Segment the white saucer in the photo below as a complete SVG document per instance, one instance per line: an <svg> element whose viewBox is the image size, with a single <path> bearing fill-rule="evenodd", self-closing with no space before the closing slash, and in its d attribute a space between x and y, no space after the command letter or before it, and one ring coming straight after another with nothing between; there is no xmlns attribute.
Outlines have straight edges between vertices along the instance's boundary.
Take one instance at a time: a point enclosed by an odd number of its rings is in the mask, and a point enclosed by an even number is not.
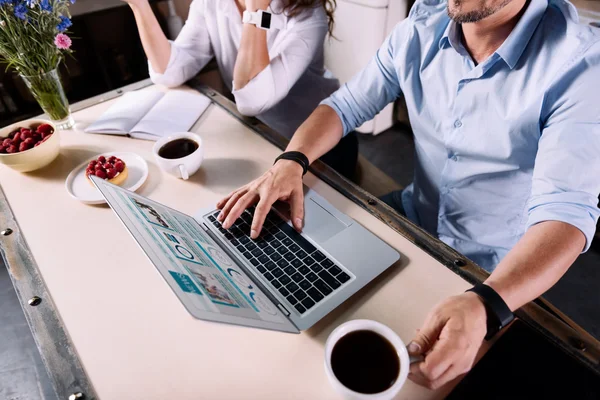
<svg viewBox="0 0 600 400"><path fill-rule="evenodd" d="M104 198L98 190L90 183L85 174L86 168L90 161L95 160L101 155L107 157L114 156L124 161L128 170L128 176L125 181L120 187L132 191L134 191L141 187L148 177L148 164L144 159L135 153L127 152L109 152L96 155L78 166L68 175L65 185L68 192L72 197L86 204L102 204L106 202Z"/></svg>

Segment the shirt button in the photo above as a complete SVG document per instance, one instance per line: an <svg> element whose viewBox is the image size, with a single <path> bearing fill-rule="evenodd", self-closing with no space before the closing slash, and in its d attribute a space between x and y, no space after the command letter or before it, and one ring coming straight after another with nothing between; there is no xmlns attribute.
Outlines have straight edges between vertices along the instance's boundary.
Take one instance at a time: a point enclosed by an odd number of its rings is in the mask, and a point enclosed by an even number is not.
<svg viewBox="0 0 600 400"><path fill-rule="evenodd" d="M456 120L454 123L454 127L457 128L458 128L462 127L462 122L460 120Z"/></svg>

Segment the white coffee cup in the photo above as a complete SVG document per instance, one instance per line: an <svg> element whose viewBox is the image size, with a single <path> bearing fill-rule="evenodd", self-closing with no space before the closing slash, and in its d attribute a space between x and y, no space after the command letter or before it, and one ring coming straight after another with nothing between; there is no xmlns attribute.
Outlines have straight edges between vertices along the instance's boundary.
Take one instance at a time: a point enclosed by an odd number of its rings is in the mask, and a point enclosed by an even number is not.
<svg viewBox="0 0 600 400"><path fill-rule="evenodd" d="M345 399L360 400L391 400L397 395L407 379L411 362L421 361L422 357L410 357L404 343L396 333L388 327L378 322L370 320L352 320L341 325L334 330L329 336L326 342L325 349L325 370L330 382L337 392L341 394ZM400 369L399 374L393 385L383 392L371 394L360 393L352 390L347 387L338 380L333 371L331 363L331 358L332 352L335 346L340 339L349 333L362 330L366 330L374 332L380 335L389 341L393 346L397 353L400 364Z"/></svg>
<svg viewBox="0 0 600 400"><path fill-rule="evenodd" d="M153 151L156 162L163 171L176 177L186 180L195 173L197 172L201 165L203 160L204 152L202 140L198 135L188 132L184 132L182 133L176 133L166 137L162 138L155 143L153 147ZM198 144L198 148L192 153L184 157L175 159L168 159L160 156L159 153L160 149L166 144L179 139L188 139L194 141Z"/></svg>

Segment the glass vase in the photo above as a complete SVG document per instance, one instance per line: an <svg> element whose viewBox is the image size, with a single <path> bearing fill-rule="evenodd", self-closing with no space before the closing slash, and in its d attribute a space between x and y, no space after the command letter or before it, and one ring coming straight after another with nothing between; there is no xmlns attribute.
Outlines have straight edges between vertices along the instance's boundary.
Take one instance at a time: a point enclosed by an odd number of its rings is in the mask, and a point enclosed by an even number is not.
<svg viewBox="0 0 600 400"><path fill-rule="evenodd" d="M71 111L63 87L57 68L49 72L38 75L29 76L21 75L28 88L40 106L47 115L54 123L58 129L68 129L74 126L74 121L71 115Z"/></svg>

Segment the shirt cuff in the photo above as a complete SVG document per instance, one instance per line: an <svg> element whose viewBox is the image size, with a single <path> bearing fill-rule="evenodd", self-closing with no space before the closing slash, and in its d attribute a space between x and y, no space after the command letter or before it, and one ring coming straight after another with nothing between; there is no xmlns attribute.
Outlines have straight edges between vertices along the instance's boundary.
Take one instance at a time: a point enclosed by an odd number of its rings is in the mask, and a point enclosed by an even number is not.
<svg viewBox="0 0 600 400"><path fill-rule="evenodd" d="M235 99L238 110L242 115L249 116L256 116L268 110L270 101L275 98L276 89L273 77L273 70L270 63L257 75L252 79L242 88L238 90L233 90L232 93ZM235 83L232 83L232 87L235 87Z"/></svg>
<svg viewBox="0 0 600 400"><path fill-rule="evenodd" d="M571 193L562 193L545 196L541 196L538 200L530 202L529 213L529 217L527 223L527 229L538 223L546 221L559 221L567 223L579 229L584 235L586 239L586 243L583 252L585 252L590 248L595 232L600 210L595 204L577 203L572 201L578 195ZM548 201L548 197L553 198L551 202Z"/></svg>
<svg viewBox="0 0 600 400"><path fill-rule="evenodd" d="M180 86L171 84L173 79L171 71L170 71L175 63L179 51L177 47L173 42L174 41L169 41L171 48L170 58L164 73L160 73L156 72L152 66L151 62L148 59L148 64L149 74L151 81L155 84L163 85L168 86Z"/></svg>

